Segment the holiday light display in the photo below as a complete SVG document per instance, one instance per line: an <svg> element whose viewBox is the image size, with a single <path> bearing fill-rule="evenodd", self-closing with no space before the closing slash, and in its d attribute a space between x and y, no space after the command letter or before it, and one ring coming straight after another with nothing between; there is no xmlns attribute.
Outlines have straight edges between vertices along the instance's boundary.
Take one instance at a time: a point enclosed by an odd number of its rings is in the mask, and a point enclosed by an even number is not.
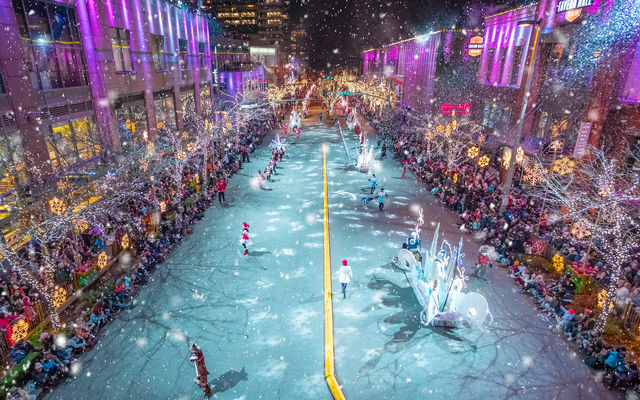
<svg viewBox="0 0 640 400"><path fill-rule="evenodd" d="M616 295L617 284L620 279L623 265L635 247L639 247L637 231L640 226L640 215L636 205L640 200L640 178L615 158L611 158L602 150L592 149L587 153L593 155L576 161L566 159L560 168L557 163L552 167L555 173L549 175L546 184L546 196L553 212L562 213L564 219L573 221L572 233L577 240L583 240L591 249L592 242L586 238L597 238L599 243L594 249L600 253L606 267L610 270L608 287L604 293L603 308L596 324L597 329L602 330L606 324L608 316L613 311L612 302ZM638 157L629 151L625 157ZM580 173L570 174L575 169Z"/></svg>
<svg viewBox="0 0 640 400"><path fill-rule="evenodd" d="M60 308L65 302L67 298L67 291L64 287L60 287L55 291L54 296L54 303L56 307L56 308Z"/></svg>
<svg viewBox="0 0 640 400"><path fill-rule="evenodd" d="M561 273L564 269L564 260L562 256L557 253L553 256L552 261L553 267L556 272Z"/></svg>
<svg viewBox="0 0 640 400"><path fill-rule="evenodd" d="M62 215L66 211L66 207L64 201L56 197L53 197L53 198L49 200L49 205L51 212L58 215Z"/></svg>
<svg viewBox="0 0 640 400"><path fill-rule="evenodd" d="M575 162L568 157L564 157L555 161L555 162L552 166L552 171L562 176L573 172L575 168Z"/></svg>
<svg viewBox="0 0 640 400"><path fill-rule="evenodd" d="M22 339L26 338L29 331L29 323L23 318L19 318L12 326L11 337L12 343Z"/></svg>
<svg viewBox="0 0 640 400"><path fill-rule="evenodd" d="M477 157L479 154L479 150L480 150L478 146L473 146L469 148L467 152L467 157L472 159Z"/></svg>
<svg viewBox="0 0 640 400"><path fill-rule="evenodd" d="M97 264L98 270L101 270L105 268L108 264L108 255L103 251L101 251L98 255L97 260Z"/></svg>
<svg viewBox="0 0 640 400"><path fill-rule="evenodd" d="M539 183L544 183L546 180L546 170L542 168L541 164L536 161L533 165L526 169L525 174L524 172L523 180L533 186L535 186Z"/></svg>
<svg viewBox="0 0 640 400"><path fill-rule="evenodd" d="M490 159L488 155L484 155L479 158L477 163L479 167L481 167L483 168L488 166L490 161Z"/></svg>
<svg viewBox="0 0 640 400"><path fill-rule="evenodd" d="M129 249L130 245L130 243L129 234L127 233L122 237L121 242L121 246L123 250L125 250Z"/></svg>

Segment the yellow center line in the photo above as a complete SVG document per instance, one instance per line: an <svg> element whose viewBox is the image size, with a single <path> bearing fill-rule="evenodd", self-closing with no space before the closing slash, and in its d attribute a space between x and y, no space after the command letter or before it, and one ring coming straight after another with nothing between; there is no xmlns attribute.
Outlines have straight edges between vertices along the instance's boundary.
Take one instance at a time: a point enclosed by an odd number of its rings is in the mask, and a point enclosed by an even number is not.
<svg viewBox="0 0 640 400"><path fill-rule="evenodd" d="M323 140L323 175L324 207L324 306L324 311L325 329L324 333L325 339L325 379L333 398L339 400L344 400L345 397L335 376L334 351L333 328L332 291L330 250L329 231L328 196L327 185L326 158L326 145Z"/></svg>

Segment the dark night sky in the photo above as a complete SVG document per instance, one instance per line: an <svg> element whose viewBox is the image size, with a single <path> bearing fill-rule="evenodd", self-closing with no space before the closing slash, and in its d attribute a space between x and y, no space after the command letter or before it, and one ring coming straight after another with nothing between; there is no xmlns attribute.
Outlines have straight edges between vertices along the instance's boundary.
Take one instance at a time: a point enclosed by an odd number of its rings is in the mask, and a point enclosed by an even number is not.
<svg viewBox="0 0 640 400"><path fill-rule="evenodd" d="M363 1L343 0L292 0L291 23L293 27L300 27L308 31L310 61L311 67L317 70L330 70L335 67L343 65L358 66L362 50L438 29L450 28L454 25L458 28L473 28L482 27L485 16L522 4L523 0L452 0L448 1L436 0L409 1L405 0L367 0Z"/></svg>

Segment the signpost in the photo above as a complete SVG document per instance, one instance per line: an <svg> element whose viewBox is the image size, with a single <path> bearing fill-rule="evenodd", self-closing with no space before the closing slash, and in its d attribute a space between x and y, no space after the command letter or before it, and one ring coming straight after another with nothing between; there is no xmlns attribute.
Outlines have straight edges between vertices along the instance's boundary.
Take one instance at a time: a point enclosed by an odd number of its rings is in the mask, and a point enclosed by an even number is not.
<svg viewBox="0 0 640 400"><path fill-rule="evenodd" d="M481 55L484 44L483 42L484 40L482 36L476 36L471 38L469 43L468 48L469 55L474 57L477 56Z"/></svg>

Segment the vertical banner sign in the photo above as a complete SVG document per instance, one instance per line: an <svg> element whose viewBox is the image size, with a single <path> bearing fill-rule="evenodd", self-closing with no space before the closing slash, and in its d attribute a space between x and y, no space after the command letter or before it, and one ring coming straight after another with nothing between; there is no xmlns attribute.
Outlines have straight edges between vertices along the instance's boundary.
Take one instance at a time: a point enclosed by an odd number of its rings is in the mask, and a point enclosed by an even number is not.
<svg viewBox="0 0 640 400"><path fill-rule="evenodd" d="M483 46L483 37L481 36L475 36L470 39L470 40L468 48L469 50L469 55L475 57L475 56L479 56L482 52Z"/></svg>
<svg viewBox="0 0 640 400"><path fill-rule="evenodd" d="M586 153L586 151L592 126L592 122L584 121L581 125L579 133L574 150L574 157L579 158L583 157Z"/></svg>

